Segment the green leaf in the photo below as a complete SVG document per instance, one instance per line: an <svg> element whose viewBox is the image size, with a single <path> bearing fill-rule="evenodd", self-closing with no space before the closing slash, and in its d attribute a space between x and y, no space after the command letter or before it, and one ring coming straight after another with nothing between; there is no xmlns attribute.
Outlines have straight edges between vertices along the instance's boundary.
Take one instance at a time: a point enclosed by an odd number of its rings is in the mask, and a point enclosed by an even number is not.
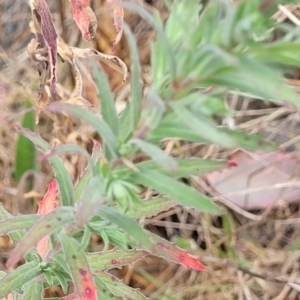
<svg viewBox="0 0 300 300"><path fill-rule="evenodd" d="M143 300L148 299L143 295L136 289L134 289L126 285L120 280L116 277L110 274L103 272L97 272L97 276L95 281L97 286L100 288L104 285L100 284L103 283L112 294L125 300Z"/></svg>
<svg viewBox="0 0 300 300"><path fill-rule="evenodd" d="M218 170L226 168L229 162L222 160L216 160L196 158L174 158L177 165L177 169L172 171L168 171L164 169L159 166L154 162L150 160L135 164L137 168L145 169L154 170L174 178L181 178L188 177L192 175L198 176L202 175ZM118 169L114 170L114 174L120 177L125 176L131 171L127 168L122 166Z"/></svg>
<svg viewBox="0 0 300 300"><path fill-rule="evenodd" d="M102 139L109 152L105 154L107 159L113 159L117 158L117 143L116 138L112 130L104 120L100 117L96 115L91 111L81 106L77 105L63 103L59 102L55 102L48 105L47 104L47 108L52 111L59 112L64 112L70 115L75 118L77 118L94 128L98 133Z"/></svg>
<svg viewBox="0 0 300 300"><path fill-rule="evenodd" d="M22 135L20 135L18 139L16 149L15 170L14 174L16 182L18 182L22 176L26 171L36 169L36 150L34 144L29 140ZM33 109L25 114L23 119L22 126L29 129L33 131L35 127L35 120ZM31 105L26 105L29 107Z"/></svg>
<svg viewBox="0 0 300 300"><path fill-rule="evenodd" d="M103 206L105 207L102 207L98 214L98 215L114 224L115 224L124 231L131 237L136 240L139 244L144 245L144 246L149 248L151 246L151 242L148 236L148 235L142 227L134 220L128 217L127 215L119 213L117 210L109 207Z"/></svg>
<svg viewBox="0 0 300 300"><path fill-rule="evenodd" d="M131 99L129 104L130 108L131 124L131 129L134 130L137 126L140 119L141 106L142 94L142 87L140 82L141 74L141 68L139 60L139 53L137 48L136 41L128 26L129 25L124 24L124 32L126 35L130 51L131 63L132 63L131 68Z"/></svg>
<svg viewBox="0 0 300 300"><path fill-rule="evenodd" d="M9 233L15 231L25 230L30 228L42 217L40 216L35 214L31 214L29 215L19 215L14 217L14 216L7 218L0 222L0 235L8 234Z"/></svg>
<svg viewBox="0 0 300 300"><path fill-rule="evenodd" d="M120 126L119 139L121 143L125 143L132 135L133 131L131 124L131 108L127 103L127 105L124 110L121 114L120 119Z"/></svg>
<svg viewBox="0 0 300 300"><path fill-rule="evenodd" d="M69 172L66 169L63 162L59 157L55 156L50 158L49 161L53 169L55 177L57 180L59 187L60 196L61 202L63 206L73 206L74 200L74 193L72 183ZM51 148L49 144L37 134L27 129L23 128L19 126L15 126L18 131L35 144L35 145L41 152L45 153L51 150Z"/></svg>
<svg viewBox="0 0 300 300"><path fill-rule="evenodd" d="M171 121L164 122L153 131L149 133L147 138L149 142L157 142L167 137L170 138L176 138L187 141L194 142L205 142L204 138L199 136L200 135L194 132L184 124L180 124L179 122ZM268 142L258 135L248 134L244 132L232 130L225 128L218 128L219 131L227 135L230 135L232 139L234 139L236 144L245 149L252 150L257 150L257 149L269 151L272 150L276 150L276 147L274 143Z"/></svg>
<svg viewBox="0 0 300 300"><path fill-rule="evenodd" d="M156 146L152 144L139 139L132 139L131 138L130 143L134 144L138 147L145 153L153 159L153 161L164 169L169 171L170 172L176 172L177 170L177 165L176 160L166 154L166 153Z"/></svg>
<svg viewBox="0 0 300 300"><path fill-rule="evenodd" d="M231 136L219 131L214 123L209 120L205 120L205 117L197 117L190 111L186 108L181 105L173 104L172 108L181 122L184 123L189 127L191 131L198 135L205 140L222 146L228 148L234 148L238 146L234 139L231 138Z"/></svg>
<svg viewBox="0 0 300 300"><path fill-rule="evenodd" d="M70 223L74 221L74 213L73 208L69 207L59 207L47 214L42 216L27 233L23 239L19 241L16 248L12 252L10 257L7 262L7 266L10 267L16 263L24 256L26 252L37 244L42 238L60 228L65 225Z"/></svg>
<svg viewBox="0 0 300 300"><path fill-rule="evenodd" d="M35 278L43 272L39 266L39 262L37 261L33 261L20 266L6 275L6 276L1 279L0 280L0 298L2 297L6 297L10 292L15 291L15 290L20 288L31 280Z"/></svg>
<svg viewBox="0 0 300 300"><path fill-rule="evenodd" d="M119 268L126 265L132 264L137 261L145 258L145 257L150 254L142 250L131 250L114 250L103 252L88 253L87 257L88 261L91 268L95 270L108 270L114 268Z"/></svg>
<svg viewBox="0 0 300 300"><path fill-rule="evenodd" d="M68 282L66 276L66 274L58 271L58 270L53 268L52 270L51 268L51 273L55 276L59 283L59 284L61 287L64 293L67 294L68 292Z"/></svg>
<svg viewBox="0 0 300 300"><path fill-rule="evenodd" d="M94 274L91 272L84 250L80 249L80 244L73 238L65 234L60 233L59 235L60 239L63 249L68 267L69 267L77 295L83 300L94 299L97 291L94 281Z"/></svg>
<svg viewBox="0 0 300 300"><path fill-rule="evenodd" d="M138 184L155 189L158 192L167 196L181 204L184 205L193 207L202 211L214 214L218 214L221 213L221 209L210 199L200 193L194 189L176 180L158 172L142 168L140 172L136 172L131 175L131 179Z"/></svg>
<svg viewBox="0 0 300 300"><path fill-rule="evenodd" d="M97 66L93 65L92 67L94 76L96 79L97 86L98 90L98 95L100 103L101 110L102 116L104 120L108 125L116 136L118 135L119 129L119 123L117 114L114 101L114 96L110 88L108 80L106 75L101 68L97 65Z"/></svg>
<svg viewBox="0 0 300 300"><path fill-rule="evenodd" d="M38 300L42 299L43 283L36 280L33 280L27 284L22 297L22 300Z"/></svg>
<svg viewBox="0 0 300 300"><path fill-rule="evenodd" d="M134 219L139 219L145 217L152 217L163 211L166 211L173 207L177 205L177 203L167 198L164 198L160 197L158 198L154 198L150 200L145 201L144 200L142 205L138 207L131 207L127 210L126 214L130 217Z"/></svg>

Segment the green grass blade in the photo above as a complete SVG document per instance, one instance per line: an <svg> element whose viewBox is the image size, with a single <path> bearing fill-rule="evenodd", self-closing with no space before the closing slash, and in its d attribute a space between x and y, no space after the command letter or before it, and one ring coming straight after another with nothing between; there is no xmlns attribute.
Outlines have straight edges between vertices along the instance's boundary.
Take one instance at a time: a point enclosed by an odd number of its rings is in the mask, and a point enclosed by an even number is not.
<svg viewBox="0 0 300 300"><path fill-rule="evenodd" d="M25 137L20 134L17 142L16 151L15 170L14 174L16 182L18 182L24 173L29 170L36 170L36 149L33 143ZM30 129L33 132L35 128L35 119L33 111L30 111L25 114L22 124L22 127Z"/></svg>

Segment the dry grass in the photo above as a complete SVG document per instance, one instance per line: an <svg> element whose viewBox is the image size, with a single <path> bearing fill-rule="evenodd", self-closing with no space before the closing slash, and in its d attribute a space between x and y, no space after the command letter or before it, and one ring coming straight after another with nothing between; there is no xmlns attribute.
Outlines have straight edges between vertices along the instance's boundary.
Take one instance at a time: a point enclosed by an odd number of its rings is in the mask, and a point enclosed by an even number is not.
<svg viewBox="0 0 300 300"><path fill-rule="evenodd" d="M192 178L189 183L215 197L228 213L223 217L212 217L187 208L176 207L153 218L144 220L146 228L171 240L179 237L185 240L186 245L193 254L198 255L207 266L206 271L201 273L155 258L149 258L132 266L115 271L126 283L139 288L153 299L184 299L189 300L204 299L260 299L287 300L300 299L300 213L299 204L286 205L268 210L248 212L240 208L230 206L226 198L215 195L203 178ZM14 214L24 210L33 212L36 208L21 196L25 192L22 185L16 185L13 177L16 142L18 136L13 126L21 121L22 117L26 111L24 105L26 101L34 102L36 98L37 76L35 68L26 54L26 45L31 37L28 25L30 14L27 4L20 0L12 1L0 0L0 40L2 41L0 49L0 123L0 200ZM280 107L250 98L232 95L227 103L234 112L234 117L223 122L252 133L261 133L269 140L277 142L282 150L299 151L299 140L300 122L298 111L285 107ZM63 117L58 117L50 113L44 112L37 130L49 141L53 142L76 142L89 150L96 135L91 129ZM167 152L181 156L216 157L225 157L230 154L215 146L206 146L199 144L184 144L176 140L169 140L165 146ZM154 34L148 26L135 16L126 15L138 39L143 67L145 89L151 80L149 72L149 44L147 40L153 38ZM54 18L63 38L72 45L82 45L80 34L74 27L67 1L58 1L57 7L53 4ZM114 36L111 18L105 14L105 9L98 0L95 10L99 18L99 29L94 44L101 51L109 53ZM120 71L105 65L111 80L111 85L116 94L116 104L121 111L130 92L129 85L122 85ZM298 5L280 6L274 17L278 22L291 22L300 27L300 9ZM64 158L67 167L75 180L84 163L78 156L69 156ZM7 237L0 237L0 269L4 269L4 264L11 246ZM42 194L52 175L49 166L43 164L38 171L43 180L37 191ZM124 39L115 51L128 65L129 57L126 43ZM92 84L86 76L86 98L93 103L97 102ZM67 72L63 72L64 65L60 65L59 78L67 87L73 84ZM300 72L296 69L294 77L287 80L298 93L300 85ZM93 238L91 248L98 249L100 241ZM79 65L86 75L89 71L83 63ZM155 7L161 8L161 0L153 1Z"/></svg>

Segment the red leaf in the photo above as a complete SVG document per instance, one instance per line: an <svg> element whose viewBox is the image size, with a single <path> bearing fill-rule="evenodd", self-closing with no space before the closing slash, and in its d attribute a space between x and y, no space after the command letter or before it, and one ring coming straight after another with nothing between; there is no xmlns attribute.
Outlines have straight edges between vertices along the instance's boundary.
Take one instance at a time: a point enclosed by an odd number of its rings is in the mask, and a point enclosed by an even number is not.
<svg viewBox="0 0 300 300"><path fill-rule="evenodd" d="M153 240L154 239L155 243L153 247L153 252L154 254L162 257L168 260L170 260L182 265L188 268L191 268L200 271L205 270L205 266L201 264L201 263L197 257L193 256L186 251L180 249L175 245L165 240L164 239L154 235L152 235Z"/></svg>
<svg viewBox="0 0 300 300"><path fill-rule="evenodd" d="M121 4L122 0L107 0L108 3L113 7L113 11L114 25L116 32L116 37L113 43L112 50L114 50L116 46L119 42L121 39L123 30L123 26L122 26L124 18L124 11L122 7L117 5L120 4Z"/></svg>
<svg viewBox="0 0 300 300"><path fill-rule="evenodd" d="M81 31L82 35L85 40L89 40L94 37L96 32L97 24L96 18L92 10L89 5L90 0L71 0L73 15L73 17L77 25Z"/></svg>
<svg viewBox="0 0 300 300"><path fill-rule="evenodd" d="M57 93L56 92L56 74L57 52L57 35L53 22L49 8L45 0L38 0L37 3L36 7L37 11L41 18L41 26L42 34L47 45L49 53L49 62L51 70L50 89L53 94Z"/></svg>
<svg viewBox="0 0 300 300"><path fill-rule="evenodd" d="M43 199L38 201L38 206L39 206L37 214L39 215L43 215L48 213L55 209L56 205L56 204L55 200L58 193L57 183L55 179L50 183L47 191ZM37 246L37 250L41 257L44 257L45 253L46 253L48 248L49 236L45 236L43 239L38 242Z"/></svg>

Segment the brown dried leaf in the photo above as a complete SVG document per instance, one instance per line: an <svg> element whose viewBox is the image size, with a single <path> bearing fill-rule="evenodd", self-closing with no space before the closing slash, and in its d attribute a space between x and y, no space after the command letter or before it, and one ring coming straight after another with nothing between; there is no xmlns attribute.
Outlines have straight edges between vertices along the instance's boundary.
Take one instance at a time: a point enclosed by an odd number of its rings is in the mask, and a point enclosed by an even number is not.
<svg viewBox="0 0 300 300"><path fill-rule="evenodd" d="M113 7L113 11L114 25L116 33L116 37L113 43L112 50L114 50L116 46L119 42L121 39L123 31L124 9L120 6L119 6L122 2L122 0L105 0Z"/></svg>

